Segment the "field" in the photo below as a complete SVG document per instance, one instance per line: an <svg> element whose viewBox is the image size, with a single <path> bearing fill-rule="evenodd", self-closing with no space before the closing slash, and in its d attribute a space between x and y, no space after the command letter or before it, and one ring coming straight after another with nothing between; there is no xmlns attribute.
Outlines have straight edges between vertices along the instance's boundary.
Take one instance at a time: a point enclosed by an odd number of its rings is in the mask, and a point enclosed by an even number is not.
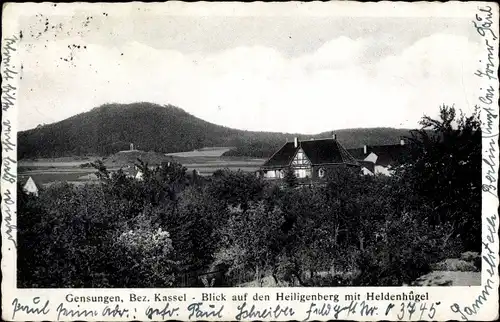
<svg viewBox="0 0 500 322"><path fill-rule="evenodd" d="M104 163L108 169L113 171L131 166L140 158L147 161L151 165L159 164L163 161L171 160L179 162L187 168L189 172L194 170L198 171L200 175L208 176L218 169L226 168L232 170L240 170L248 172L256 171L265 160L247 157L225 157L221 155L230 148L205 148L195 151L184 152L165 155L153 152L145 152L139 151L131 153L118 153L103 159ZM82 167L82 165L95 161L100 158L94 157L71 157L44 159L26 160L19 160L18 174L21 180L25 180L31 176L37 185L48 185L55 182L62 181L78 184L95 181L95 169L91 167Z"/></svg>
<svg viewBox="0 0 500 322"><path fill-rule="evenodd" d="M167 154L168 156L183 157L221 157L222 155L223 154L231 149L230 147L205 147L207 148L202 148L197 150L185 152L171 153Z"/></svg>

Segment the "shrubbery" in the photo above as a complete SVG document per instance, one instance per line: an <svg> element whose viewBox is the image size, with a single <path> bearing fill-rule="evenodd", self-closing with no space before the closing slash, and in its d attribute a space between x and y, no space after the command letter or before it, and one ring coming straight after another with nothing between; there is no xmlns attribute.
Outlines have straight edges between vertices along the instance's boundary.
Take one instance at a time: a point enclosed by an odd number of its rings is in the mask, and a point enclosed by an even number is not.
<svg viewBox="0 0 500 322"><path fill-rule="evenodd" d="M458 258L463 251L479 249L480 205L480 159L478 164L477 147L481 145L473 121L463 122L457 133L425 119L436 127L436 137L426 138L427 132L422 132L414 138L414 161L395 171L394 177L362 176L351 169L343 168L328 173L325 184L309 187L296 185L292 177L283 188L253 175L239 171L220 170L208 178L194 180L180 163L166 163L154 169L142 163L137 164L143 172L143 180L130 179L123 171L109 173L100 161L93 164L98 170L99 184L77 187L66 184L57 184L41 190L38 198L24 193L18 188L18 279L20 287L167 287L204 285L198 274L213 270L215 286L239 284L272 276L277 285L329 286L346 285L407 285L431 269L431 265L449 257ZM447 147L447 156L442 156L436 145L461 144L462 140L477 140L476 145L469 143L456 150ZM452 192L442 179L453 180L461 194ZM446 158L460 158L448 162L445 168L439 165ZM460 177L461 171L474 177L467 179ZM449 119L453 113L449 112L442 112L442 116ZM443 190L447 194L445 199L439 197ZM445 144L441 140L453 140Z"/></svg>
<svg viewBox="0 0 500 322"><path fill-rule="evenodd" d="M121 233L114 245L115 256L122 259L114 274L120 277L116 282L119 286L121 282L126 287L164 287L173 286L175 279L174 269L177 264L172 258L173 248L169 233L159 228L155 231L148 227Z"/></svg>

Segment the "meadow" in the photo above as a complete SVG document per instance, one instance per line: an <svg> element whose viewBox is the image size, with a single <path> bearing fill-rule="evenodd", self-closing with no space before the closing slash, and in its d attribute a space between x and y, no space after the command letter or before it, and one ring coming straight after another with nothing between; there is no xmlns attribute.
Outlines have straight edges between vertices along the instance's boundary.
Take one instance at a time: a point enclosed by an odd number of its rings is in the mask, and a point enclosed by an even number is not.
<svg viewBox="0 0 500 322"><path fill-rule="evenodd" d="M230 149L226 147L207 147L198 150L168 154L138 151L129 156L130 153L119 153L105 157L88 156L84 157L76 156L72 157L48 158L25 160L19 160L18 174L22 182L31 176L38 185L49 185L55 182L65 182L79 184L92 182L96 179L93 175L96 171L94 168L86 165L97 160L102 159L109 171L116 171L121 168L127 169L137 163L137 158L145 159L152 166L156 166L165 161L173 161L183 164L189 172L196 170L200 176L209 176L219 169L228 169L234 171L241 170L245 172L256 172L265 159L253 158L252 157L222 156L223 153ZM149 155L153 155L153 157L148 160Z"/></svg>

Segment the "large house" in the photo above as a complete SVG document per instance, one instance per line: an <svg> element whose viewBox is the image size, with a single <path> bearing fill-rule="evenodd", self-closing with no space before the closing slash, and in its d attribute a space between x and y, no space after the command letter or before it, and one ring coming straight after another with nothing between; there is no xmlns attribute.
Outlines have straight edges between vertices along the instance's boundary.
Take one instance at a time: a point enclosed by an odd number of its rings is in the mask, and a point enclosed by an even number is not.
<svg viewBox="0 0 500 322"><path fill-rule="evenodd" d="M314 139L302 141L297 138L292 142L287 142L262 165L260 172L266 179L280 179L284 178L286 170L291 167L298 179L306 179L316 180L324 177L329 169L341 167L353 167L360 168L360 164L337 140L334 133L332 137L323 139Z"/></svg>
<svg viewBox="0 0 500 322"><path fill-rule="evenodd" d="M408 146L403 138L400 140L400 144L388 145L380 145L372 146L364 145L362 148L348 149L348 152L361 164L363 173L372 175L377 174L391 175L392 169L396 166L405 162L409 152Z"/></svg>

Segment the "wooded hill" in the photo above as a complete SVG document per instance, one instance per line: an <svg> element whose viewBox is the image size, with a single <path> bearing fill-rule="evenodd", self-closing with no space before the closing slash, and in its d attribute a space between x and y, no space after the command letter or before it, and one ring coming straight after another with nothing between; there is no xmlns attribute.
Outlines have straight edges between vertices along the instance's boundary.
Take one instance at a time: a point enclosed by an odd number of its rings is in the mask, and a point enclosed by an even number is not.
<svg viewBox="0 0 500 322"><path fill-rule="evenodd" d="M18 133L18 155L20 159L33 158L90 155L105 156L129 148L130 143L134 143L135 148L145 151L153 151L165 153L188 151L204 147L219 146L234 147L233 151L228 151L225 155L268 157L278 149L287 139L291 141L296 136L303 139L331 137L331 132L308 135L285 133L247 131L234 129L210 123L196 117L175 106L168 105L164 106L143 102L130 104L107 104L56 123L41 126ZM400 136L409 136L409 130L389 128L359 128L338 130L334 131L339 141L347 148L360 147L364 145L397 144Z"/></svg>

